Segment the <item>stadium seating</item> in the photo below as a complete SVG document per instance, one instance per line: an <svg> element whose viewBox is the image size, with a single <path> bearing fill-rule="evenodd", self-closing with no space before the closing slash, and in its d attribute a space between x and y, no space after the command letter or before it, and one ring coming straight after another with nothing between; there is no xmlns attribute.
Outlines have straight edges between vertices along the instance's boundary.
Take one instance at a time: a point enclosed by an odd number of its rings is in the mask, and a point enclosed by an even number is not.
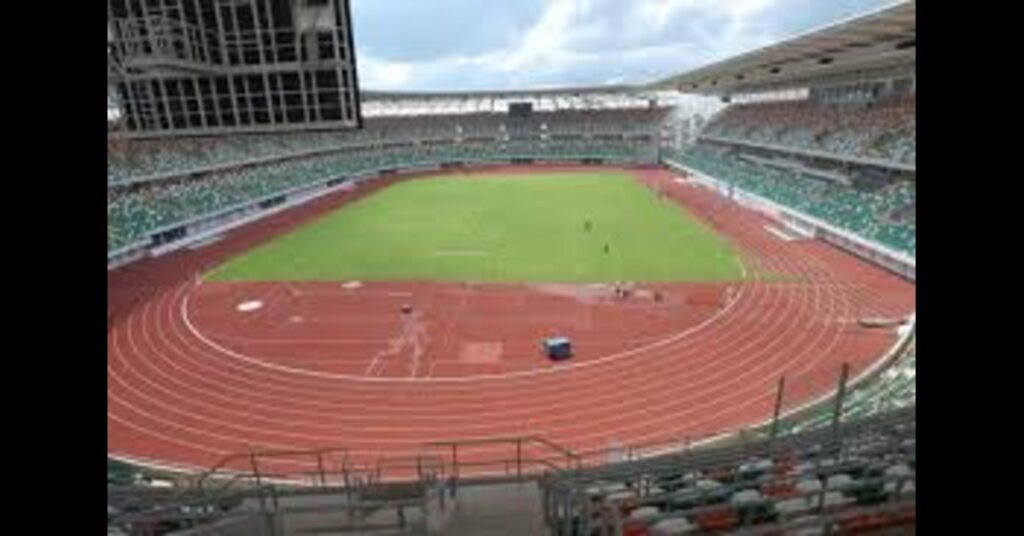
<svg viewBox="0 0 1024 536"><path fill-rule="evenodd" d="M180 223L248 201L252 201L299 186L326 179L346 171L353 161L347 155L337 156L332 155L293 161L286 161L253 168L244 168L205 176L200 180L178 181L128 192L108 191L107 219L108 223L108 250L114 250L140 239L162 227Z"/></svg>
<svg viewBox="0 0 1024 536"><path fill-rule="evenodd" d="M571 136L575 137L610 136L655 136L668 112L666 108L645 109L573 110L536 112L527 119L512 119L505 113L479 113L459 115L392 116L367 119L363 130L257 135L169 141L133 141L127 151L108 151L108 182L115 183L143 177L186 174L255 159L271 159L312 152L433 140L456 142L466 139L502 140L511 137Z"/></svg>
<svg viewBox="0 0 1024 536"><path fill-rule="evenodd" d="M913 165L916 160L916 99L913 95L866 105L847 105L824 104L807 101L771 102L733 105L722 111L707 126L701 134L721 139L750 142L826 152L849 157L871 158Z"/></svg>
<svg viewBox="0 0 1024 536"><path fill-rule="evenodd" d="M681 162L709 175L734 184L740 189L826 221L836 226L912 255L916 253L916 227L914 215L915 199L915 185L910 182L897 182L875 192L862 191L836 182L816 178L803 174L762 165L724 154L704 146L694 146L673 155Z"/></svg>
<svg viewBox="0 0 1024 536"><path fill-rule="evenodd" d="M514 119L498 112L443 116L398 116L367 119L366 129L353 132L313 132L181 140L132 142L128 151L108 153L108 180L112 185L108 198L108 252L145 240L155 230L300 186L310 186L336 175L352 176L373 171L457 161L468 162L519 159L599 159L616 162L654 162L658 155L651 139L659 133L667 109L564 110L536 112L527 119ZM871 193L790 170L747 162L696 146L676 155L685 163L762 196L910 254L916 252L915 189L911 182L899 182ZM913 162L914 99L906 98L866 109L848 109L802 102L745 104L731 106L713 120L704 133L717 136ZM157 176L168 182L131 189L116 188L121 182Z"/></svg>
<svg viewBox="0 0 1024 536"><path fill-rule="evenodd" d="M569 499L571 507L555 509L551 521L557 535L602 534L601 530L621 523L623 534L660 535L719 533L742 529L760 529L775 534L819 534L827 528L841 533L906 526L914 523L916 453L914 408L909 408L845 422L834 436L832 429L820 429L744 445L725 446L684 455L675 454L551 476L543 484L555 505Z"/></svg>

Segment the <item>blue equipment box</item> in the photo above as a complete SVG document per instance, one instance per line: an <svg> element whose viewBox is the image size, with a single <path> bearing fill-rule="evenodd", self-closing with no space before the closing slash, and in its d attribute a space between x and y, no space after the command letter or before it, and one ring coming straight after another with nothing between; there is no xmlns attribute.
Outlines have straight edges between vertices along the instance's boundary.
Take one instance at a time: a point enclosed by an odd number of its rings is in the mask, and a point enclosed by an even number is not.
<svg viewBox="0 0 1024 536"><path fill-rule="evenodd" d="M545 340L543 344L544 350L549 359L558 360L566 359L572 356L571 343L569 339L565 337L552 337Z"/></svg>

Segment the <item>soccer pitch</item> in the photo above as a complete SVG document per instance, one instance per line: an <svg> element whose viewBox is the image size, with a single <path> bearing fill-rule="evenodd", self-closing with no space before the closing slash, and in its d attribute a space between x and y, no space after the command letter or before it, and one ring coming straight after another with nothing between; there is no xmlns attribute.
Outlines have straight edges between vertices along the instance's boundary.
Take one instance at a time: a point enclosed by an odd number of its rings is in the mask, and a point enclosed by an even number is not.
<svg viewBox="0 0 1024 536"><path fill-rule="evenodd" d="M663 200L624 173L551 173L526 175L440 176L397 183L226 262L207 275L209 279L227 281L382 280L415 281L529 282L688 281L724 281L741 279L740 263L735 252L722 238L671 201Z"/></svg>

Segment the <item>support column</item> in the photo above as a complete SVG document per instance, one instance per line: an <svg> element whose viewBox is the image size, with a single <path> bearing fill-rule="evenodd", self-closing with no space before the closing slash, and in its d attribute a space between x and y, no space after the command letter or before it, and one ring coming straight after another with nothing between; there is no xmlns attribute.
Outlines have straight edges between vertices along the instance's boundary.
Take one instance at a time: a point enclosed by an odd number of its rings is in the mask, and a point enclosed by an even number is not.
<svg viewBox="0 0 1024 536"><path fill-rule="evenodd" d="M831 424L832 430L832 440L838 440L839 427L841 420L844 400L846 393L846 387L849 371L849 364L844 361L839 380Z"/></svg>
<svg viewBox="0 0 1024 536"><path fill-rule="evenodd" d="M263 81L263 95L266 106L269 122L272 125L276 123L273 110L273 101L271 93L269 76L266 69L262 67L267 64L267 62L262 35L261 23L257 4L255 0L251 0L250 4L254 23L254 29L256 36L257 48L259 56L259 61L260 69Z"/></svg>
<svg viewBox="0 0 1024 536"><path fill-rule="evenodd" d="M227 42L225 38L225 30L222 13L222 9L221 4L214 2L215 14L218 30L218 36L221 44L219 56L223 66L230 66ZM234 120L234 127L237 128L241 125L240 117L238 112L239 104L234 86L234 76L229 69L226 79L231 102L231 107Z"/></svg>
<svg viewBox="0 0 1024 536"><path fill-rule="evenodd" d="M775 405L773 413L773 418L771 426L770 439L772 446L774 446L774 442L777 436L780 415L784 397L785 381L785 375L779 377Z"/></svg>

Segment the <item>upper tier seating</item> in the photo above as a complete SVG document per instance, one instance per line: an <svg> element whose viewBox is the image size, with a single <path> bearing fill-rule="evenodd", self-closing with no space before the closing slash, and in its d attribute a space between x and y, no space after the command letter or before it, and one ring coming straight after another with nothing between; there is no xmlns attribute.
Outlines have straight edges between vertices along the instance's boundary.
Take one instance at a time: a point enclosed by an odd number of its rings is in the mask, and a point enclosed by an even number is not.
<svg viewBox="0 0 1024 536"><path fill-rule="evenodd" d="M130 150L108 150L108 182L119 182L137 178L164 175L179 175L250 160L276 158L290 155L350 147L369 146L425 140L496 139L523 136L656 136L668 112L665 108L648 109L570 110L533 113L529 119L513 119L503 113L479 113L460 115L379 117L366 119L364 129L355 131L333 131L154 141L135 141L128 144Z"/></svg>
<svg viewBox="0 0 1024 536"><path fill-rule="evenodd" d="M916 160L916 98L912 95L866 105L860 104L825 104L806 101L769 102L732 105L726 108L712 119L701 134L716 138L782 146L829 153L850 157L869 158L913 165Z"/></svg>

